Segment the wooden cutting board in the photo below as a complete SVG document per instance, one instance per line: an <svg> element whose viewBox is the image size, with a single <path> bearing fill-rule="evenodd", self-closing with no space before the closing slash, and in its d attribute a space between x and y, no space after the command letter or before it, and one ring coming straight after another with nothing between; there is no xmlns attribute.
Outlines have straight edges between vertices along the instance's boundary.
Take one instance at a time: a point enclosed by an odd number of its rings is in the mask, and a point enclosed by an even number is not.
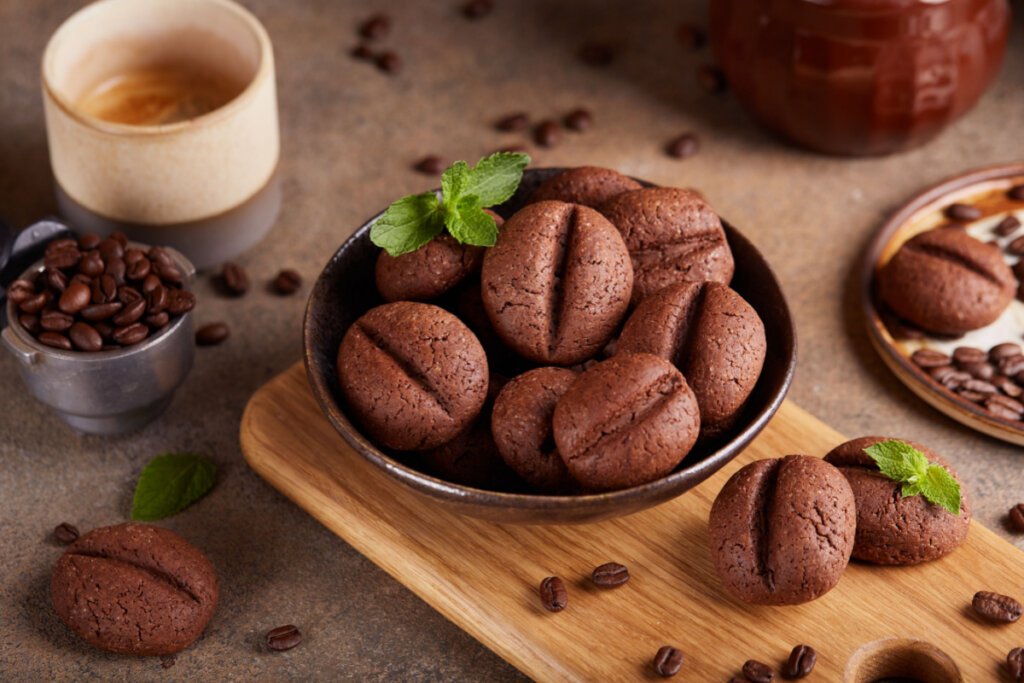
<svg viewBox="0 0 1024 683"><path fill-rule="evenodd" d="M837 587L813 603L790 607L752 607L733 599L718 582L711 565L706 524L712 499L730 475L751 460L793 453L822 455L844 438L788 401L749 448L706 483L668 503L634 515L592 525L539 527L492 524L453 514L391 481L352 450L319 411L300 362L261 388L250 401L241 423L241 445L247 461L262 477L458 625L535 680L656 680L650 663L659 646L670 644L685 652L686 662L676 681L728 681L750 657L779 668L793 646L803 642L819 650L818 664L808 681L870 680L898 672L876 667L871 674L854 675L851 658L878 663L888 658L925 664L934 657L929 645L893 641L869 650L862 647L892 637L930 643L949 655L966 681L1008 681L1005 658L1011 648L1024 645L1024 621L1008 625L982 624L969 607L975 591L990 590L1024 598L1024 553L978 524L973 524L964 546L947 558L917 567L887 568L852 562ZM562 613L548 613L540 607L537 586L548 575L561 575L569 588L569 605ZM606 591L593 587L589 579L592 568L609 560L627 564L633 577L626 585ZM958 680L923 673L927 681Z"/></svg>

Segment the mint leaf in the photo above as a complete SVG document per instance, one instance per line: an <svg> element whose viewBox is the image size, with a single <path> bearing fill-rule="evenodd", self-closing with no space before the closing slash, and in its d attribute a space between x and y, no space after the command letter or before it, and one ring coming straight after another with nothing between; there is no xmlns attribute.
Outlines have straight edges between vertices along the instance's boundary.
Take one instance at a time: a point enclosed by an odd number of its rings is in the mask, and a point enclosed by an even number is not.
<svg viewBox="0 0 1024 683"><path fill-rule="evenodd" d="M524 168L530 163L530 158L527 154L499 152L482 159L469 171L464 193L477 195L480 207L491 207L507 201L515 192L521 180Z"/></svg>
<svg viewBox="0 0 1024 683"><path fill-rule="evenodd" d="M455 205L464 192L469 178L469 170L466 161L457 161L443 172L442 177L442 192L443 206L447 207Z"/></svg>
<svg viewBox="0 0 1024 683"><path fill-rule="evenodd" d="M384 249L392 256L397 256L414 251L425 245L443 230L444 225L439 214L438 199L433 192L407 196L393 203L372 226L370 233L371 240L375 245Z"/></svg>
<svg viewBox="0 0 1024 683"><path fill-rule="evenodd" d="M135 489L131 519L135 521L154 521L176 514L206 493L214 484L217 468L208 458L194 454L167 454L153 458L143 469Z"/></svg>
<svg viewBox="0 0 1024 683"><path fill-rule="evenodd" d="M475 200L475 195L470 195L461 199L455 211L449 211L445 213L445 224L450 234L459 241L465 244L488 247L494 245L497 238L498 231L495 220L482 209L472 205L472 202L465 200Z"/></svg>
<svg viewBox="0 0 1024 683"><path fill-rule="evenodd" d="M940 505L954 515L960 515L961 497L961 489L960 485L945 468L933 464L928 467L927 473L923 483L922 494L927 501Z"/></svg>
<svg viewBox="0 0 1024 683"><path fill-rule="evenodd" d="M901 493L903 497L922 495L925 500L941 506L955 515L959 515L961 502L961 486L945 468L939 465L929 463L925 455L905 442L897 440L886 440L863 449L877 464L882 474L902 484Z"/></svg>

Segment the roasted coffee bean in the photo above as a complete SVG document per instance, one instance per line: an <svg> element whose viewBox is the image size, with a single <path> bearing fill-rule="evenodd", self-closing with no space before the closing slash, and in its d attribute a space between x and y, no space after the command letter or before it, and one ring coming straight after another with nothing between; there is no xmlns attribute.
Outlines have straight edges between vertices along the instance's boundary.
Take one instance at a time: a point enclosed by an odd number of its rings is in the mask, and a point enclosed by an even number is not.
<svg viewBox="0 0 1024 683"><path fill-rule="evenodd" d="M961 372L957 370L951 365L945 365L941 366L937 366L926 370L930 377L940 384L945 384L950 377Z"/></svg>
<svg viewBox="0 0 1024 683"><path fill-rule="evenodd" d="M1018 201L1024 201L1024 185L1018 185L1011 188L1007 193L1007 197L1013 200Z"/></svg>
<svg viewBox="0 0 1024 683"><path fill-rule="evenodd" d="M989 350L988 357L992 362L997 362L1003 358L1017 356L1022 354L1022 350L1019 344L1011 342L1006 342L994 346Z"/></svg>
<svg viewBox="0 0 1024 683"><path fill-rule="evenodd" d="M182 290L173 289L168 291L169 302L167 306L167 311L172 315L178 315L186 313L190 311L194 308L196 299L193 293Z"/></svg>
<svg viewBox="0 0 1024 683"><path fill-rule="evenodd" d="M418 172L429 175L440 175L448 166L447 162L440 157L435 155L429 155L421 159L413 164L413 169Z"/></svg>
<svg viewBox="0 0 1024 683"><path fill-rule="evenodd" d="M164 669L168 669L172 667L176 664L176 659L173 655L169 655L161 658L161 667Z"/></svg>
<svg viewBox="0 0 1024 683"><path fill-rule="evenodd" d="M173 259L165 247L155 246L149 249L146 254L150 261L156 264L171 266L175 265Z"/></svg>
<svg viewBox="0 0 1024 683"><path fill-rule="evenodd" d="M676 675L681 668L684 661L684 656L681 651L669 645L665 645L658 650L653 661L653 666L656 673L663 677L670 677Z"/></svg>
<svg viewBox="0 0 1024 683"><path fill-rule="evenodd" d="M705 31L701 28L693 24L685 23L677 26L675 35L678 43L690 51L696 51L703 47L707 41L707 36Z"/></svg>
<svg viewBox="0 0 1024 683"><path fill-rule="evenodd" d="M165 311L158 313L144 316L142 320L147 325L155 329L159 329L168 323L170 319L169 314Z"/></svg>
<svg viewBox="0 0 1024 683"><path fill-rule="evenodd" d="M147 307L147 301L141 297L124 305L124 307L111 318L111 323L117 327L126 327L136 322L145 314Z"/></svg>
<svg viewBox="0 0 1024 683"><path fill-rule="evenodd" d="M992 380L995 375L995 367L989 363L985 362L983 363L966 363L962 365L962 370L968 373L976 379L988 381Z"/></svg>
<svg viewBox="0 0 1024 683"><path fill-rule="evenodd" d="M955 393L966 400L975 403L980 403L984 400L986 395L978 392L976 392L961 388L956 388Z"/></svg>
<svg viewBox="0 0 1024 683"><path fill-rule="evenodd" d="M963 203L955 203L946 207L944 211L945 215L950 219L954 221L965 222L971 222L981 218L981 211L975 206Z"/></svg>
<svg viewBox="0 0 1024 683"><path fill-rule="evenodd" d="M115 282L119 287L127 283L125 277L127 269L125 262L120 258L110 258L106 263L104 274L108 275L113 278Z"/></svg>
<svg viewBox="0 0 1024 683"><path fill-rule="evenodd" d="M92 325L97 332L98 332L105 343L111 343L113 340L113 335L114 327L107 322L103 321L93 323Z"/></svg>
<svg viewBox="0 0 1024 683"><path fill-rule="evenodd" d="M978 615L990 621L1004 623L1012 623L1017 621L1021 616L1024 609L1020 603L1012 597L988 591L980 591L973 596L972 605Z"/></svg>
<svg viewBox="0 0 1024 683"><path fill-rule="evenodd" d="M980 348L962 346L955 349L953 355L954 362L959 366L969 363L976 363L985 362L988 358L988 354Z"/></svg>
<svg viewBox="0 0 1024 683"><path fill-rule="evenodd" d="M580 60L591 66L598 67L602 67L610 65L614 59L615 54L613 48L608 44L597 42L588 42L583 44L578 48L577 55Z"/></svg>
<svg viewBox="0 0 1024 683"><path fill-rule="evenodd" d="M724 92L727 88L727 82L724 74L719 67L711 65L701 65L696 72L696 79L701 88L706 92L712 94L718 94Z"/></svg>
<svg viewBox="0 0 1024 683"><path fill-rule="evenodd" d="M997 362L997 368L1001 374L1008 376L1013 376L1016 380L1016 375L1024 371L1024 355L1001 357Z"/></svg>
<svg viewBox="0 0 1024 683"><path fill-rule="evenodd" d="M689 157L695 154L699 148L699 139L694 133L685 133L669 141L665 147L665 151L669 156L680 159Z"/></svg>
<svg viewBox="0 0 1024 683"><path fill-rule="evenodd" d="M1019 421L1024 415L1024 404L1010 397L999 394L993 394L985 397L984 402L985 409L992 414L1005 419Z"/></svg>
<svg viewBox="0 0 1024 683"><path fill-rule="evenodd" d="M73 275L69 283L78 282L90 287L93 280L94 279L80 272Z"/></svg>
<svg viewBox="0 0 1024 683"><path fill-rule="evenodd" d="M495 128L500 131L509 132L524 130L529 126L529 117L527 113L523 112L516 112L504 116L495 122Z"/></svg>
<svg viewBox="0 0 1024 683"><path fill-rule="evenodd" d="M594 120L593 114L588 110L584 108L577 108L566 115L563 121L565 128L578 132L585 132L593 126Z"/></svg>
<svg viewBox="0 0 1024 683"><path fill-rule="evenodd" d="M118 288L116 299L126 306L140 300L144 300L143 296L136 288L129 286L122 286Z"/></svg>
<svg viewBox="0 0 1024 683"><path fill-rule="evenodd" d="M76 527L69 523L65 522L56 526L53 532L55 539L59 542L65 544L70 544L79 538L79 532Z"/></svg>
<svg viewBox="0 0 1024 683"><path fill-rule="evenodd" d="M539 123L534 130L534 139L537 144L544 147L553 147L561 140L561 130L557 122L550 120L546 120Z"/></svg>
<svg viewBox="0 0 1024 683"><path fill-rule="evenodd" d="M768 683L773 680L775 675L773 670L768 665L756 660L746 660L742 668L742 671L747 680L753 683Z"/></svg>
<svg viewBox="0 0 1024 683"><path fill-rule="evenodd" d="M621 564L613 562L609 562L601 565L595 568L592 573L592 579L595 584L602 587L612 587L619 586L629 581L630 575L627 567Z"/></svg>
<svg viewBox="0 0 1024 683"><path fill-rule="evenodd" d="M97 251L90 251L85 253L79 265L79 272L92 277L96 277L104 273L105 265L99 252Z"/></svg>
<svg viewBox="0 0 1024 683"><path fill-rule="evenodd" d="M1009 520L1012 528L1017 532L1024 533L1024 503L1019 503L1009 510Z"/></svg>
<svg viewBox="0 0 1024 683"><path fill-rule="evenodd" d="M83 351L92 352L99 351L102 347L103 341L99 333L88 323L79 321L74 323L71 327L68 335L73 345L78 349Z"/></svg>
<svg viewBox="0 0 1024 683"><path fill-rule="evenodd" d="M542 580L540 587L540 596L542 604L547 611L558 612L565 608L568 600L566 587L563 580L559 577L555 576L549 576Z"/></svg>
<svg viewBox="0 0 1024 683"><path fill-rule="evenodd" d="M372 49L367 45L363 43L360 43L350 50L350 54L353 58L368 61L373 59L374 53Z"/></svg>
<svg viewBox="0 0 1024 683"><path fill-rule="evenodd" d="M800 644L794 647L791 652L783 671L783 677L790 679L798 679L808 676L811 672L816 664L817 654L815 650L809 646Z"/></svg>
<svg viewBox="0 0 1024 683"><path fill-rule="evenodd" d="M1017 398L1024 394L1024 389L1023 389L1009 378L1001 375L996 375L991 381L998 389L1006 395L1013 398Z"/></svg>
<svg viewBox="0 0 1024 683"><path fill-rule="evenodd" d="M292 269L283 269L278 274L273 281L272 285L275 292L281 295L288 295L293 294L301 288L302 282L302 277L298 272Z"/></svg>
<svg viewBox="0 0 1024 683"><path fill-rule="evenodd" d="M57 310L43 310L40 315L40 327L44 330L54 332L63 332L68 330L74 322L73 316Z"/></svg>
<svg viewBox="0 0 1024 683"><path fill-rule="evenodd" d="M993 394L997 392L997 388L992 384L986 381L972 377L971 379L965 381L960 385L962 389L981 394Z"/></svg>
<svg viewBox="0 0 1024 683"><path fill-rule="evenodd" d="M24 279L16 279L6 288L6 297L13 305L19 305L26 300L35 295L35 288L32 283Z"/></svg>
<svg viewBox="0 0 1024 683"><path fill-rule="evenodd" d="M100 236L94 233L87 233L80 237L77 244L78 248L83 251L88 251L96 249L102 240Z"/></svg>
<svg viewBox="0 0 1024 683"><path fill-rule="evenodd" d="M106 303L114 300L117 295L117 284L111 276L104 274L94 280L90 287L91 295L91 303L96 304Z"/></svg>
<svg viewBox="0 0 1024 683"><path fill-rule="evenodd" d="M123 257L122 257L126 264L126 266L130 266L134 263L145 258L145 253L140 249L134 248L130 248L125 250Z"/></svg>
<svg viewBox="0 0 1024 683"><path fill-rule="evenodd" d="M116 241L121 244L123 249L128 249L128 239L126 235L121 231L115 231L108 237L111 239Z"/></svg>
<svg viewBox="0 0 1024 683"><path fill-rule="evenodd" d="M44 259L44 266L47 268L55 268L63 270L67 270L77 266L83 254L73 245L72 247L58 251L52 254L46 255Z"/></svg>
<svg viewBox="0 0 1024 683"><path fill-rule="evenodd" d="M378 40L384 38L390 31L392 23L389 16L382 13L372 15L359 26L359 35L370 40Z"/></svg>
<svg viewBox="0 0 1024 683"><path fill-rule="evenodd" d="M1011 680L1015 683L1024 683L1024 648L1018 647L1012 649L1008 654L1006 659L1007 665ZM1022 192L1021 200L1024 201L1024 192Z"/></svg>
<svg viewBox="0 0 1024 683"><path fill-rule="evenodd" d="M63 238L61 239L53 240L46 245L44 252L44 256L50 256L64 250L77 248L77 240L70 238Z"/></svg>
<svg viewBox="0 0 1024 683"><path fill-rule="evenodd" d="M55 332L50 332L44 331L39 334L38 339L39 342L45 345L65 350L72 350L72 345L69 339L65 335Z"/></svg>
<svg viewBox="0 0 1024 683"><path fill-rule="evenodd" d="M493 11L494 5L492 0L471 0L463 5L461 9L462 14L468 19L478 19L486 16Z"/></svg>
<svg viewBox="0 0 1024 683"><path fill-rule="evenodd" d="M36 314L26 314L24 313L19 316L19 321L23 328L33 335L38 335L42 330L40 323L40 316Z"/></svg>
<svg viewBox="0 0 1024 683"><path fill-rule="evenodd" d="M400 57L392 51L386 51L377 55L375 59L375 63L380 70L386 73L397 73L402 68L402 62Z"/></svg>
<svg viewBox="0 0 1024 683"><path fill-rule="evenodd" d="M1013 214L1008 215L993 228L993 232L997 235L1004 237L1008 236L1020 229L1021 223Z"/></svg>
<svg viewBox="0 0 1024 683"><path fill-rule="evenodd" d="M172 263L159 262L152 259L152 271L156 274L166 283L180 285L183 283L184 277L180 270Z"/></svg>
<svg viewBox="0 0 1024 683"><path fill-rule="evenodd" d="M146 313L150 315L161 313L167 308L169 301L168 290L159 284L156 288L149 292L146 298Z"/></svg>
<svg viewBox="0 0 1024 683"><path fill-rule="evenodd" d="M215 322L206 325L198 329L195 334L195 341L198 346L207 346L218 345L227 339L230 334L230 329L226 323L222 322Z"/></svg>
<svg viewBox="0 0 1024 683"><path fill-rule="evenodd" d="M1019 256L1024 255L1024 236L1014 238L1006 247L1006 251L1011 254Z"/></svg>
<svg viewBox="0 0 1024 683"><path fill-rule="evenodd" d="M128 280L135 281L143 280L145 278L151 273L151 263L144 255L140 259L130 264L127 269L126 276Z"/></svg>
<svg viewBox="0 0 1024 683"><path fill-rule="evenodd" d="M100 242L97 249L101 255L104 262L108 262L112 259L118 258L122 258L124 254L124 246L118 241L108 237Z"/></svg>
<svg viewBox="0 0 1024 683"><path fill-rule="evenodd" d="M279 651L285 651L293 648L301 642L302 635L295 625L285 625L273 629L266 634L265 639L267 647L272 650Z"/></svg>
<svg viewBox="0 0 1024 683"><path fill-rule="evenodd" d="M148 295L155 289L163 286L161 280L156 274L151 272L143 281L141 285L141 290L143 294Z"/></svg>
<svg viewBox="0 0 1024 683"><path fill-rule="evenodd" d="M225 290L230 294L236 296L240 296L244 294L248 291L250 285L248 276L244 268L234 263L229 263L224 264L221 274L221 282Z"/></svg>
<svg viewBox="0 0 1024 683"><path fill-rule="evenodd" d="M90 287L80 282L72 282L61 295L59 299L58 305L61 311L72 315L77 313L82 309L90 304L91 298L91 292Z"/></svg>
<svg viewBox="0 0 1024 683"><path fill-rule="evenodd" d="M19 309L24 312L32 314L40 312L52 299L53 296L50 291L45 290L23 300L19 305Z"/></svg>
<svg viewBox="0 0 1024 683"><path fill-rule="evenodd" d="M112 334L113 341L122 346L129 346L143 341L149 334L149 329L146 325L136 322L126 326L115 328Z"/></svg>

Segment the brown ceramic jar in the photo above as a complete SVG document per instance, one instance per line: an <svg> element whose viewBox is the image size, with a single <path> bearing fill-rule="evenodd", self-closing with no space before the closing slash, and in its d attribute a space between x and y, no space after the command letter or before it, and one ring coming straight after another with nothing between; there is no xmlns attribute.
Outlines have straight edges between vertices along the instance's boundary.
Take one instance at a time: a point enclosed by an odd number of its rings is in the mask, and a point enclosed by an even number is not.
<svg viewBox="0 0 1024 683"><path fill-rule="evenodd" d="M998 72L1002 61L1010 22L1007 0L717 0L711 3L711 34L713 50L737 98L771 129L810 149L842 155L883 155L924 144L974 105Z"/></svg>

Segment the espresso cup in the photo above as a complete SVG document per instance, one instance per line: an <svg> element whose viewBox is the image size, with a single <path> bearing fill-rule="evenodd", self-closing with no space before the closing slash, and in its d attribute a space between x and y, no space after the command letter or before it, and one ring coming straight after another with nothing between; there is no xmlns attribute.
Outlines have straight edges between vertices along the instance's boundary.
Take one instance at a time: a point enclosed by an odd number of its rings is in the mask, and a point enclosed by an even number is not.
<svg viewBox="0 0 1024 683"><path fill-rule="evenodd" d="M280 207L280 187L276 171L279 158L279 136L272 46L265 29L251 13L230 0L99 0L66 19L51 38L43 55L42 78L47 132L59 210L78 230L106 235L119 229L137 241L176 247L200 269L226 261L258 242L271 229Z"/></svg>

